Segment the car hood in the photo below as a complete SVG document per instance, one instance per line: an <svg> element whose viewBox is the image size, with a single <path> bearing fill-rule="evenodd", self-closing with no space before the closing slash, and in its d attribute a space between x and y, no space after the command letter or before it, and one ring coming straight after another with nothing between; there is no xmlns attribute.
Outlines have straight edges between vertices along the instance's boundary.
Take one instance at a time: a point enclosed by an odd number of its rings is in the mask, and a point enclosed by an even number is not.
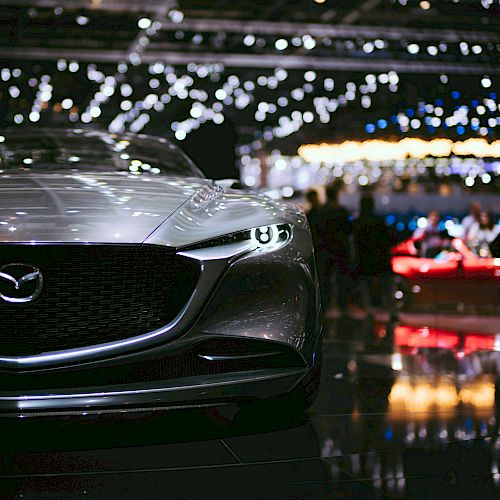
<svg viewBox="0 0 500 500"><path fill-rule="evenodd" d="M210 181L194 178L138 176L117 172L113 173L58 173L36 174L18 173L0 176L0 242L53 242L70 243L81 242L104 243L141 243L184 203L203 187L211 185Z"/></svg>
<svg viewBox="0 0 500 500"><path fill-rule="evenodd" d="M113 173L49 173L45 174L21 173L0 175L0 243L21 242L80 243L153 244L178 248L233 232L269 224L290 223L299 226L307 225L303 212L295 206L271 200L264 195L221 188L212 181L200 178L134 175L117 172Z"/></svg>

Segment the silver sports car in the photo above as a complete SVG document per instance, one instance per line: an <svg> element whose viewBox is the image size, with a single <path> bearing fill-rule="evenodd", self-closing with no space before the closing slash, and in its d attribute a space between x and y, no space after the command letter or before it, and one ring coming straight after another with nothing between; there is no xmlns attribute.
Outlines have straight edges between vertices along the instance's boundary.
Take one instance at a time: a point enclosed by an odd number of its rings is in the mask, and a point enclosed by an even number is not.
<svg viewBox="0 0 500 500"><path fill-rule="evenodd" d="M304 214L293 205L271 200L264 195L230 189L205 178L200 171L176 146L161 138L131 134L117 135L86 130L16 130L0 131L0 416L47 416L149 411L183 407L203 407L226 402L241 403L289 396L294 408L302 408L313 401L318 384L321 348L321 314L311 238Z"/></svg>

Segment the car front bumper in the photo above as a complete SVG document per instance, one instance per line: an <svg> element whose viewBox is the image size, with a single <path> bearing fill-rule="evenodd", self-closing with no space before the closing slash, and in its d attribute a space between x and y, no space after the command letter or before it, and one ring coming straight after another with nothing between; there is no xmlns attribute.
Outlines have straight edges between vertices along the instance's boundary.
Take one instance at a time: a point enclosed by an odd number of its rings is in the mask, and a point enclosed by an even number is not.
<svg viewBox="0 0 500 500"><path fill-rule="evenodd" d="M168 328L144 336L107 344L16 359L0 359L0 416L59 415L146 410L213 405L227 401L271 398L292 391L316 364L321 348L321 320L318 292L312 255L302 249L310 247L310 235L306 230L297 231L291 243L270 254L260 253L222 255L212 249L188 257L199 258L203 270L197 287L184 312Z"/></svg>
<svg viewBox="0 0 500 500"><path fill-rule="evenodd" d="M2 391L0 395L0 417L24 418L29 417L77 416L145 412L174 409L212 406L232 402L247 401L255 399L268 399L292 391L308 374L309 368L280 368L249 371L226 374L218 374L205 377L186 377L168 381L161 381L145 384L131 384L123 386L92 387L50 390L35 390L22 395L18 393Z"/></svg>

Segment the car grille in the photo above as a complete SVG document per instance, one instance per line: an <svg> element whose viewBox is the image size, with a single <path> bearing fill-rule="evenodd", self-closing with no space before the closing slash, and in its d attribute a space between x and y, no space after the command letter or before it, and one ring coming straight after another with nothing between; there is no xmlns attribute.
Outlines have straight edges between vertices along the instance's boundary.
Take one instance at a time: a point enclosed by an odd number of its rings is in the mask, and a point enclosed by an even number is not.
<svg viewBox="0 0 500 500"><path fill-rule="evenodd" d="M200 271L198 263L184 257L177 256L173 250L162 247L142 245L0 245L0 267L13 262L30 264L40 268L45 283L40 297L31 302L11 304L0 299L0 356L22 356L94 345L132 337L156 330L172 321L186 303L195 287Z"/></svg>

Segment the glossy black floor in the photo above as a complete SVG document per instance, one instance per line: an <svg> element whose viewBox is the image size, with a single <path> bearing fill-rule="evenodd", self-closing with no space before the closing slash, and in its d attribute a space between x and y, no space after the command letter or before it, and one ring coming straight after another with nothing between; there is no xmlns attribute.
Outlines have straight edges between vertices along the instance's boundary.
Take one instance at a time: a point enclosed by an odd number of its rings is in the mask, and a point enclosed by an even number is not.
<svg viewBox="0 0 500 500"><path fill-rule="evenodd" d="M318 400L305 416L294 419L289 417L286 406L277 407L267 413L257 409L236 415L232 406L203 412L177 412L132 422L100 421L67 422L51 425L29 419L2 428L0 435L0 497L5 498L69 498L248 499L413 498L500 498L500 439L498 435L500 352L497 318L416 315L403 315L398 323L371 322L362 318L328 319L325 331L323 372Z"/></svg>

